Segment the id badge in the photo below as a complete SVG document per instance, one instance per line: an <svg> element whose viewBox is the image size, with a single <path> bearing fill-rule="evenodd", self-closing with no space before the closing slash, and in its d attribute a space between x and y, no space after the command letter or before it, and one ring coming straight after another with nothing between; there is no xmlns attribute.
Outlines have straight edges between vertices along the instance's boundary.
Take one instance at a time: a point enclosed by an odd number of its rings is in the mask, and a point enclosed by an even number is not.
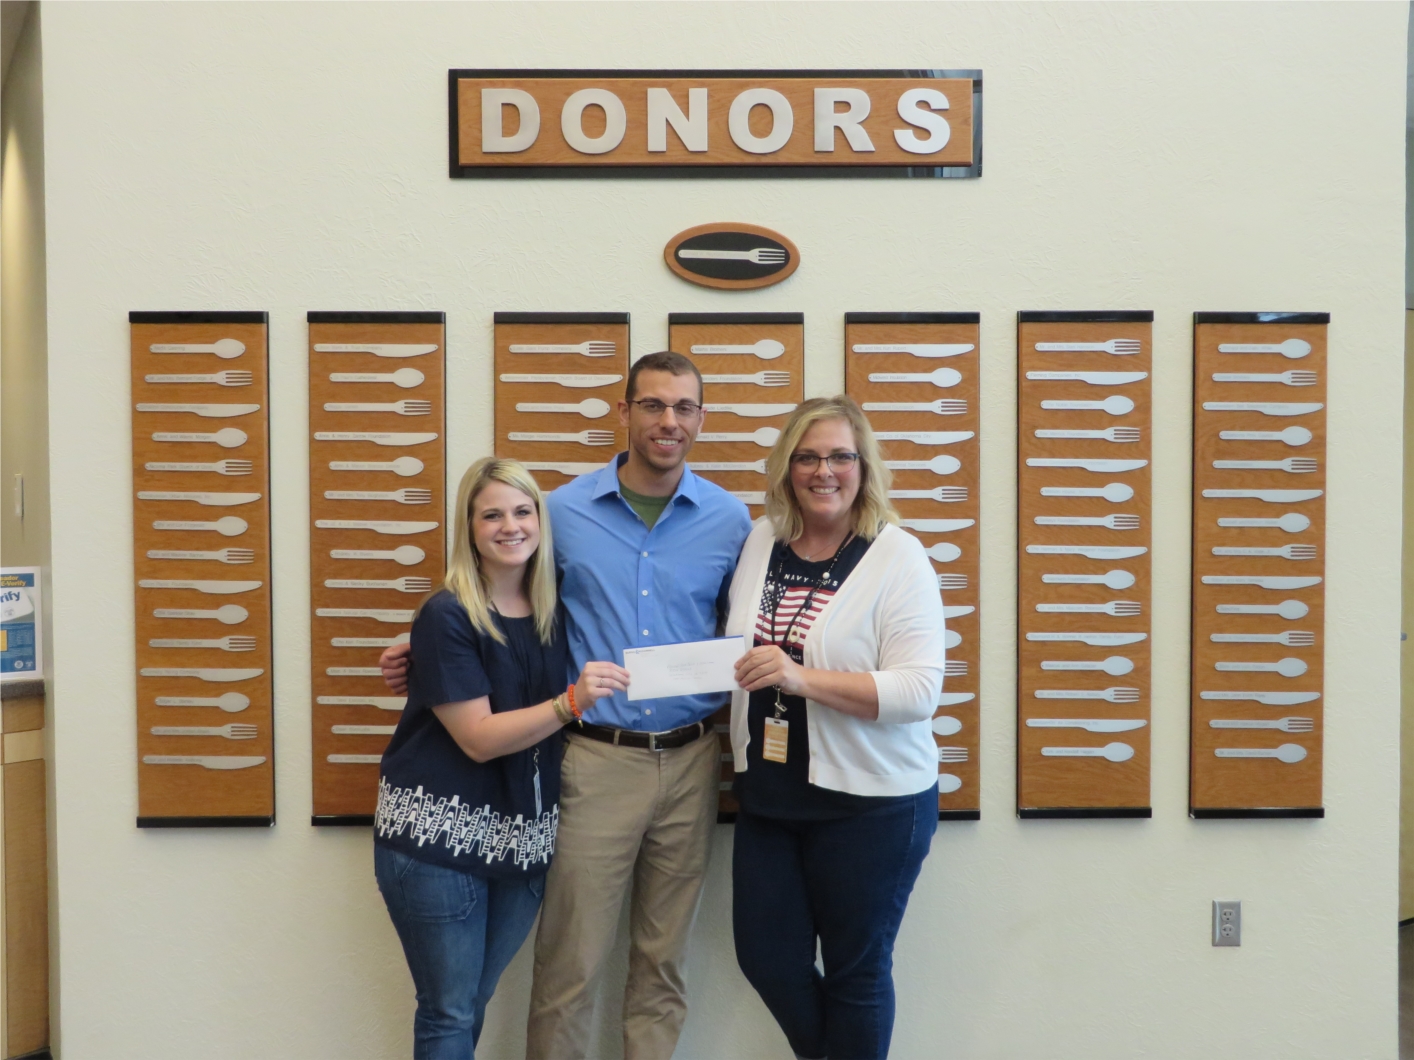
<svg viewBox="0 0 1414 1060"><path fill-rule="evenodd" d="M765 724L762 754L764 760L785 764L787 760L788 734L788 721L768 717L764 719Z"/></svg>

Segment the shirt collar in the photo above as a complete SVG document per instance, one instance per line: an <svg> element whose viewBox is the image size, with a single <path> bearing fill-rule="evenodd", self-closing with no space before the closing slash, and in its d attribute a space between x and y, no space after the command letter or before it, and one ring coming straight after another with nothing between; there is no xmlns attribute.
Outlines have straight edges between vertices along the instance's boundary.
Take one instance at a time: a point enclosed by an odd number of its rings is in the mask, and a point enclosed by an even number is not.
<svg viewBox="0 0 1414 1060"><path fill-rule="evenodd" d="M626 462L628 453L624 452L619 454L596 474L592 498L596 500L608 495L618 495L620 484L618 477L618 469ZM670 502L680 498L700 507L699 486L698 478L689 468L684 467L682 476Z"/></svg>

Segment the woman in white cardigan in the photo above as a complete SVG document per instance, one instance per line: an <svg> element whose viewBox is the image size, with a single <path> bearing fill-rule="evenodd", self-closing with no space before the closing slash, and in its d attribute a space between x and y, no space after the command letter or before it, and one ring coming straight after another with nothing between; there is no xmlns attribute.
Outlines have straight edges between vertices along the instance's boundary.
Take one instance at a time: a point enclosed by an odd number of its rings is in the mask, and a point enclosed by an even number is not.
<svg viewBox="0 0 1414 1060"><path fill-rule="evenodd" d="M943 680L945 628L937 578L919 540L900 529L887 496L890 478L867 420L852 399L842 396L805 402L792 414L767 461L766 518L758 521L745 543L730 591L727 635L744 635L754 645L737 664L731 723L739 811L734 844L734 934L739 965L782 1028L797 1057L863 1060L886 1057L895 1013L891 970L894 939L937 822L937 753L930 726ZM818 941L824 973L815 968Z"/></svg>

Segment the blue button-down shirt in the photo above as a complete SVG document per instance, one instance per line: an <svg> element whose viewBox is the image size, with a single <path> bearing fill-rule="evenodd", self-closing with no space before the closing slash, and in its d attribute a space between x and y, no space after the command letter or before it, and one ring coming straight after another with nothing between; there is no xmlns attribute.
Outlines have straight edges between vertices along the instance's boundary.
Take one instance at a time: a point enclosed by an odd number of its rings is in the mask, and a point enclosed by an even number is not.
<svg viewBox="0 0 1414 1060"><path fill-rule="evenodd" d="M619 494L618 469L628 456L621 454L600 471L585 475L553 491L548 498L570 653L569 680L575 680L586 661L610 661L623 665L623 649L708 639L716 636L726 612L727 590L751 523L745 506L725 490L685 469L676 491L651 530ZM598 700L584 719L602 725L641 731L667 731L707 718L728 700L725 694L629 701L623 692Z"/></svg>

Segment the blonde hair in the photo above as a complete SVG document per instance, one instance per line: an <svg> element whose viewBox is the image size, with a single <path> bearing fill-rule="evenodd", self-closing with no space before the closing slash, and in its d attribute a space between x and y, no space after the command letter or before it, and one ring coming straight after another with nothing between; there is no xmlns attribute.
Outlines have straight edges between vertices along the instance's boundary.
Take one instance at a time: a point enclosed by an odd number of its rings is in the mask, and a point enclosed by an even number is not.
<svg viewBox="0 0 1414 1060"><path fill-rule="evenodd" d="M505 643L505 637L491 619L491 603L486 580L480 569L479 556L471 531L472 506L480 492L493 482L500 482L525 494L533 500L539 521L540 539L538 548L527 563L525 584L540 641L547 644L553 640L557 597L550 521L543 494L531 474L516 460L488 457L474 463L464 474L458 487L451 555L443 585L465 608L475 629L500 643Z"/></svg>
<svg viewBox="0 0 1414 1060"><path fill-rule="evenodd" d="M819 421L837 419L846 421L853 431L861 483L854 504L854 533L870 541L889 523L897 524L900 518L887 497L893 475L884 463L871 426L857 403L843 394L832 397L811 399L801 404L791 413L766 461L767 488L765 494L765 509L777 539L787 543L796 539L803 533L804 523L790 478L791 458L805 433Z"/></svg>

